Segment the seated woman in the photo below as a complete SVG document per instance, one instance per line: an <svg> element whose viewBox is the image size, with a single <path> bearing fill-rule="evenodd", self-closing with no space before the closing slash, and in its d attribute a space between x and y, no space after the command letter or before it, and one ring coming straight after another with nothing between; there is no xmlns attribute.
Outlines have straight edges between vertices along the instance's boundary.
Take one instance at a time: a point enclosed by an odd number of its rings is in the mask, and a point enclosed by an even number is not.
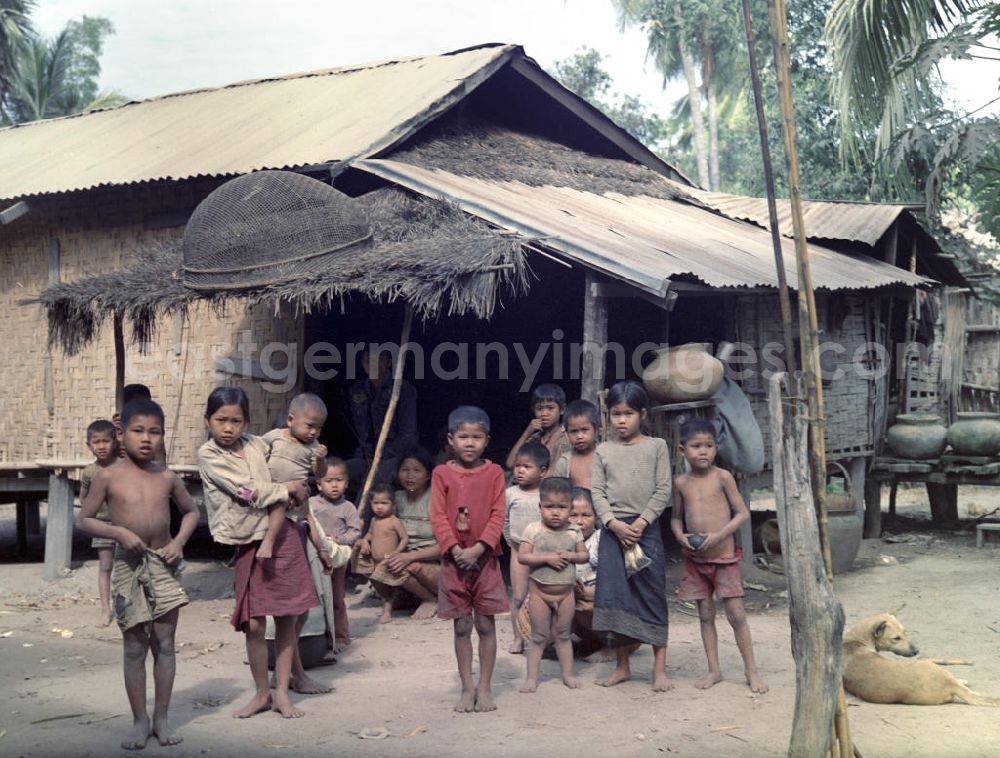
<svg viewBox="0 0 1000 758"><path fill-rule="evenodd" d="M395 601L398 597L398 590L402 589L416 597L421 602L411 617L415 619L427 619L436 615L440 564L440 551L434 538L430 522L430 478L433 465L430 455L422 448L416 447L402 454L397 472L397 479L403 488L395 493L396 516L402 521L409 538L406 551L392 553L379 563L369 577L373 587L384 601Z"/></svg>

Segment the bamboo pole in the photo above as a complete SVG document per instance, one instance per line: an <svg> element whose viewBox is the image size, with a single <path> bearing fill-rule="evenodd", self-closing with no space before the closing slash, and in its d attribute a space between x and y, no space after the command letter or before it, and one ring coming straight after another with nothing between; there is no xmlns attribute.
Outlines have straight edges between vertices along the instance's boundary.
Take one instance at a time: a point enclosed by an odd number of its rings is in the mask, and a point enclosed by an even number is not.
<svg viewBox="0 0 1000 758"><path fill-rule="evenodd" d="M406 346L409 340L413 317L413 310L411 305L407 303L403 324L400 342L400 348L393 373L393 381L391 394L368 473L360 496L359 513L363 518L367 505L367 497L380 463L382 454L393 419L398 402L403 378L403 371L405 362Z"/></svg>
<svg viewBox="0 0 1000 758"><path fill-rule="evenodd" d="M796 130L790 75L790 58L785 0L767 0L780 103L783 138L788 169L789 194L796 252L800 342L802 350L802 365L808 413L809 449L808 460L820 543L827 581L832 582L832 566L825 501L826 497L825 423L820 364L818 320L800 196ZM840 758L853 758L854 750L851 740L840 668L840 651L843 617L841 610L837 620L827 631L827 655L833 654L836 662L829 674L837 679L829 684L837 690L832 721ZM796 710L796 719L821 718L820 723L829 724L831 720L826 701L815 700L812 704L820 706L820 713ZM810 623L819 623L814 613ZM793 724L793 746L795 741L795 724Z"/></svg>
<svg viewBox="0 0 1000 758"><path fill-rule="evenodd" d="M775 187L769 145L768 133L763 103L759 73L753 41L752 24L749 4L749 0L742 0L743 23L747 42L748 59L758 127L767 197L770 230L775 262L783 330L783 339L785 354L785 370L794 376L795 368L795 356L792 337L792 323L790 299L785 268L783 260L782 245L777 215ZM793 383L791 391L796 391Z"/></svg>

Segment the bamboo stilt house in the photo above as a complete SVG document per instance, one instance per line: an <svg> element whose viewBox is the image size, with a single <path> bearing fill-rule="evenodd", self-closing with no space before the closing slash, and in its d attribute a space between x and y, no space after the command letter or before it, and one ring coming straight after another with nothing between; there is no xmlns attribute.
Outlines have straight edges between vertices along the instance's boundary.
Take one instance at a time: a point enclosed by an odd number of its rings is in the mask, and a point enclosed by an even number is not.
<svg viewBox="0 0 1000 758"><path fill-rule="evenodd" d="M0 292L4 358L0 373L21 413L3 413L0 460L12 468L44 459L83 460L82 432L89 420L113 412L114 351L109 323L119 316L127 326L127 381L146 381L167 412L167 451L172 463L188 464L202 438L201 405L211 387L237 381L249 390L258 432L310 381L301 370L301 356L322 339L344 350L356 339L393 339L401 301L411 304L420 318L414 338L430 354L442 346L496 344L530 356L548 350L531 380L560 382L572 398L641 369L630 357L645 343L743 341L760 349L779 332L771 242L758 220L726 208L583 101L552 80L515 46L486 46L454 53L264 80L130 104L121 108L0 131L0 210L23 202L27 212L3 227L0 256L13 281ZM179 239L194 207L228 178L266 168L295 170L331 184L364 204L376 235L372 246L308 281L216 295L190 292L177 278ZM867 340L890 340L888 302L908 303L915 289L957 276L905 207L816 204L827 226L810 240L826 335L843 343L849 357ZM427 443L456 399L480 402L495 416L494 437L502 447L518 436L527 408L522 365L502 367L484 360L485 374L464 382L419 375L420 427ZM856 376L829 390L831 455L863 462L875 447L888 387ZM584 373L559 343L614 343L627 359L609 350ZM294 347L283 355L293 370L279 381L267 374L260 352L271 343ZM759 414L764 412L763 377L759 367L740 380ZM328 435L345 450L351 446L347 425L332 417ZM343 399L345 377L335 377L329 399ZM147 128L153 120L166 126L152 135Z"/></svg>

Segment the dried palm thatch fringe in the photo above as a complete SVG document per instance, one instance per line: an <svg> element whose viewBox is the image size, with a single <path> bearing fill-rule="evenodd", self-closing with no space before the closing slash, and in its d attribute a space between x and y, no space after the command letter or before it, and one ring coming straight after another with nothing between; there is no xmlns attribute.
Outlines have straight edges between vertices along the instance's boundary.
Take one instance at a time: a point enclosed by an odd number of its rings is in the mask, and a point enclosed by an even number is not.
<svg viewBox="0 0 1000 758"><path fill-rule="evenodd" d="M204 300L221 313L227 302L238 299L249 305L266 303L278 308L286 302L298 312L327 309L350 294L362 294L376 302L407 301L421 318L469 314L490 319L503 289L515 297L527 291L529 274L522 245L526 240L493 228L446 202L415 197L394 188L382 188L359 198L367 210L374 233L371 244L347 251L339 264L303 277L265 286L211 293L186 288L180 278L182 258L180 238L141 249L132 268L46 288L37 298L23 302L43 304L48 314L50 344L72 356L98 336L103 322L116 314L131 324L131 340L141 345L152 340L159 316Z"/></svg>

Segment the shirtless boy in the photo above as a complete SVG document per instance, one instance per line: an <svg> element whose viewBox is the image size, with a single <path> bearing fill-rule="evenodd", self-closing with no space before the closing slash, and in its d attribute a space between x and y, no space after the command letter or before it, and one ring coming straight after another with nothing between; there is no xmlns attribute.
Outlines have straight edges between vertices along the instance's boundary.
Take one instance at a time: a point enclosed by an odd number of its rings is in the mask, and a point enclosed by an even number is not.
<svg viewBox="0 0 1000 758"><path fill-rule="evenodd" d="M370 490L370 507L372 514L372 521L367 533L359 542L360 553L365 556L371 556L373 563L377 565L394 552L402 552L406 550L409 538L403 523L394 513L394 487L387 483L376 483ZM379 625L391 622L393 598L383 599L383 611L378 620Z"/></svg>
<svg viewBox="0 0 1000 758"><path fill-rule="evenodd" d="M181 479L155 459L163 446L164 413L158 404L150 400L136 400L122 408L120 440L126 456L96 474L76 520L79 528L93 536L113 539L118 543L112 577L112 596L115 615L123 634L125 687L133 717L133 735L120 743L124 749L142 749L153 734L162 746L178 744L182 739L169 729L168 712L175 673L175 634L180 607L189 602L176 573L183 556L183 547L198 524L199 514ZM155 695L152 725L146 707L146 655L152 648ZM172 497L183 516L177 535L171 539L169 502ZM95 518L99 508L106 501L111 523Z"/></svg>
<svg viewBox="0 0 1000 758"><path fill-rule="evenodd" d="M726 615L734 631L737 646L743 659L747 683L753 692L764 693L769 688L756 669L750 632L742 599L743 593L740 565L743 550L736 545L733 535L750 516L732 474L713 465L717 453L714 426L708 421L693 420L681 426L679 450L690 466L690 472L674 479L674 504L671 522L672 531L682 547L684 558L679 595L682 600L697 600L701 632L709 669L707 675L695 683L696 688L707 689L722 680L718 654L718 641L715 623L716 608L713 596L717 594L723 599Z"/></svg>
<svg viewBox="0 0 1000 758"><path fill-rule="evenodd" d="M118 458L118 450L116 442L117 432L113 422L103 419L99 419L92 422L86 429L86 445L96 459L80 472L80 501L84 500L98 471L112 465ZM108 627L114 617L111 608L110 595L111 577L115 540L93 537L90 545L98 551L99 565L98 584L100 603L99 627ZM103 505L95 516L103 521L108 521L107 509Z"/></svg>
<svg viewBox="0 0 1000 758"><path fill-rule="evenodd" d="M564 425L571 449L563 454L550 469L548 476L568 477L574 486L589 490L592 482L592 473L597 441L597 435L600 424L598 408L591 402L584 400L576 400L567 404L564 415Z"/></svg>

